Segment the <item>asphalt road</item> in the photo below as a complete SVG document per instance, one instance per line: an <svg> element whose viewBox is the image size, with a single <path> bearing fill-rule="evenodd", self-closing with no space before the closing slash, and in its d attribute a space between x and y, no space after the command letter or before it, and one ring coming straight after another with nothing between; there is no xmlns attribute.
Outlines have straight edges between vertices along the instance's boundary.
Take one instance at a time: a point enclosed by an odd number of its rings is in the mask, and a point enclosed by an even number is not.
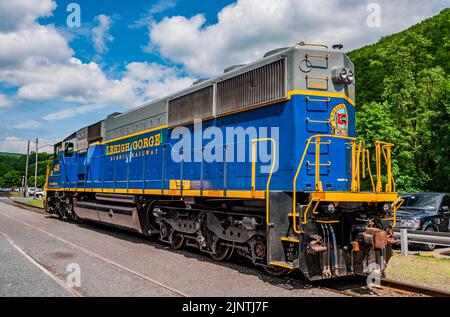
<svg viewBox="0 0 450 317"><path fill-rule="evenodd" d="M61 221L45 215L0 202L0 296L230 296L234 297L245 296L336 296L335 292L317 288L312 288L305 282L272 277L252 267L230 262L214 262L208 256L187 250L174 251L165 245L127 232L98 225L86 224L80 225ZM72 282L72 287L68 287L67 281Z"/></svg>

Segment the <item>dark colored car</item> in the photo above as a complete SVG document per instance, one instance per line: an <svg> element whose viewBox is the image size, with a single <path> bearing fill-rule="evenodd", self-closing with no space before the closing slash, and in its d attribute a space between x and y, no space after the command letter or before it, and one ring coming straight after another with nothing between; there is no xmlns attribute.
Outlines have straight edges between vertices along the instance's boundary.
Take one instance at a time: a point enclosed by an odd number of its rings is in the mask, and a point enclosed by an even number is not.
<svg viewBox="0 0 450 317"><path fill-rule="evenodd" d="M418 230L430 231L449 232L450 230L450 194L442 193L413 193L411 194L403 194L399 196L404 200L404 202L397 212L397 227ZM424 245L426 250L433 250L435 246L431 244Z"/></svg>

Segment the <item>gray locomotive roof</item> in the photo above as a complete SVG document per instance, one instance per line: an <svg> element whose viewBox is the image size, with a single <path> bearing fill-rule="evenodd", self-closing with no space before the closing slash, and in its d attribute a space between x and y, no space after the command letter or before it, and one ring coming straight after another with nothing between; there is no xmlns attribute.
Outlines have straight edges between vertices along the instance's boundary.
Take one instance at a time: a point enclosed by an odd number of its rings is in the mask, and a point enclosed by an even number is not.
<svg viewBox="0 0 450 317"><path fill-rule="evenodd" d="M185 95L189 93L211 85L216 82L221 81L259 67L274 61L278 59L286 53L295 49L295 46L293 46L285 49L272 55L247 64L241 67L232 70L214 78L204 80L197 84L186 88L177 92L156 100L153 100L131 109L115 117L116 118L122 117L127 115L133 112L138 111L144 108L146 109L158 103L173 99Z"/></svg>
<svg viewBox="0 0 450 317"><path fill-rule="evenodd" d="M269 53L270 55L253 62L246 64L241 67L237 67L214 78L202 81L187 88L159 99L150 101L122 113L110 115L103 120L103 138L106 140L127 134L166 124L168 123L168 101L212 85L213 84L242 74L278 60L285 57L293 57L295 60L305 53L329 53L331 65L341 63L343 55L344 63L353 67L352 62L339 50L330 49L318 46L313 47L297 44L290 47L274 50ZM304 78L294 77L288 73L287 76L291 76L288 80L288 85L287 89L292 89L293 85L298 89L304 88ZM329 72L329 65L322 71ZM330 90L335 90L337 87L330 87Z"/></svg>

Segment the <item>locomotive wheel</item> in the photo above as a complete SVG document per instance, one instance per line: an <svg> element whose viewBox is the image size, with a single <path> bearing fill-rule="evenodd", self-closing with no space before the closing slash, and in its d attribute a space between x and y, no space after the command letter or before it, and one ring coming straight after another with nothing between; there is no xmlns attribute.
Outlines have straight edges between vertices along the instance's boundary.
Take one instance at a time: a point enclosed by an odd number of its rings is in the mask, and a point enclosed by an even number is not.
<svg viewBox="0 0 450 317"><path fill-rule="evenodd" d="M164 223L163 222L160 226L160 237L165 240L169 238L170 232L170 228Z"/></svg>
<svg viewBox="0 0 450 317"><path fill-rule="evenodd" d="M170 238L170 245L172 249L177 250L181 249L184 246L185 240L180 234L174 233L173 233Z"/></svg>
<svg viewBox="0 0 450 317"><path fill-rule="evenodd" d="M269 274L273 276L281 276L286 274L290 271L288 269L271 266L263 266L264 270Z"/></svg>
<svg viewBox="0 0 450 317"><path fill-rule="evenodd" d="M59 220L63 220L64 218L64 213L62 209L60 208L59 207L56 211L56 214Z"/></svg>
<svg viewBox="0 0 450 317"><path fill-rule="evenodd" d="M232 254L233 248L226 246L220 244L217 248L215 253L210 253L211 258L216 261L222 261Z"/></svg>

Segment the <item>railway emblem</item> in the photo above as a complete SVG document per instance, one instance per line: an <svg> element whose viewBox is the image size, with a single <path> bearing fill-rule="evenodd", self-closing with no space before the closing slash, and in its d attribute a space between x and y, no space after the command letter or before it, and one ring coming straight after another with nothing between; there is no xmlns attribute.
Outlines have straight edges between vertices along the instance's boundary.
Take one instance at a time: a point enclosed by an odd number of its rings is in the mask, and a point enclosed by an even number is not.
<svg viewBox="0 0 450 317"><path fill-rule="evenodd" d="M347 109L345 105L346 104L340 104L335 107L332 110L330 114L330 120L332 128L332 133L336 135L348 135L348 118Z"/></svg>

